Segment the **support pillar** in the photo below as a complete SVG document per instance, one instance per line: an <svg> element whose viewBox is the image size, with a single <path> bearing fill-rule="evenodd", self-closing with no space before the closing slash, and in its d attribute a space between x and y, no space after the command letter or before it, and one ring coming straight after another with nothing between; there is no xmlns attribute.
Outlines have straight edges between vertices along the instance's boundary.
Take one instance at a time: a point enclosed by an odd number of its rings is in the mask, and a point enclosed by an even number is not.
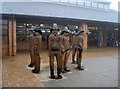
<svg viewBox="0 0 120 89"><path fill-rule="evenodd" d="M82 24L82 27L84 31L83 44L83 46L84 50L87 50L88 46L88 25L86 24Z"/></svg>
<svg viewBox="0 0 120 89"><path fill-rule="evenodd" d="M11 56L12 54L12 20L9 20L8 25L8 56Z"/></svg>
<svg viewBox="0 0 120 89"><path fill-rule="evenodd" d="M15 56L16 54L16 20L12 20L10 19L8 23L8 55L11 56Z"/></svg>

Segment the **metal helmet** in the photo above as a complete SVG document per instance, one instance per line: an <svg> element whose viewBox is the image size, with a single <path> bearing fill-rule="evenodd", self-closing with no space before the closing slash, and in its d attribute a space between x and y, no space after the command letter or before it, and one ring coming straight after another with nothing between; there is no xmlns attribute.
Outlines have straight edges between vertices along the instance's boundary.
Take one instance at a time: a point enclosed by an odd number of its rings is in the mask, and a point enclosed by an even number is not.
<svg viewBox="0 0 120 89"><path fill-rule="evenodd" d="M53 26L50 31L51 32L54 30L58 30L59 31L58 25L55 23L53 23Z"/></svg>
<svg viewBox="0 0 120 89"><path fill-rule="evenodd" d="M78 35L84 32L85 31L81 28L79 29L78 30L75 34L76 35Z"/></svg>
<svg viewBox="0 0 120 89"><path fill-rule="evenodd" d="M53 29L58 29L58 25L55 23L53 23Z"/></svg>
<svg viewBox="0 0 120 89"><path fill-rule="evenodd" d="M61 36L64 32L69 33L70 33L70 31L66 25L62 31L61 32Z"/></svg>

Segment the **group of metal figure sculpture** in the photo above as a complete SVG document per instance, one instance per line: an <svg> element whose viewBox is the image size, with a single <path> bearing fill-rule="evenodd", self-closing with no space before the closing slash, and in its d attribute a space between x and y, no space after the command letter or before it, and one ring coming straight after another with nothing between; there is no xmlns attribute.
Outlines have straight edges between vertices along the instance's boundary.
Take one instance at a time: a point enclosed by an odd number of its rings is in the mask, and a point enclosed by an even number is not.
<svg viewBox="0 0 120 89"><path fill-rule="evenodd" d="M50 73L50 78L53 79L60 79L64 77L60 74L62 73L66 73L71 71L69 70L67 65L71 50L72 48L72 62L73 64L77 64L77 67L75 67L79 70L84 70L83 66L81 64L82 59L83 45L83 36L84 30L81 29L83 28L77 29L76 28L75 32L72 37L70 41L70 35L69 37L70 31L69 33L68 27L64 27L64 29L60 32L62 33L58 34L59 30L58 25L55 23L53 23L53 26L50 31L51 34L49 35L48 42L49 59ZM32 34L30 36L29 50L30 50L31 63L27 66L29 67L33 67L35 68L31 71L34 73L39 73L40 71L40 66L41 62L40 53L41 45L42 41L41 32L42 31L34 29L32 32ZM55 70L54 63L54 57L56 57L57 67L57 76L54 75L54 68ZM75 58L75 54L77 54L77 57L75 61Z"/></svg>

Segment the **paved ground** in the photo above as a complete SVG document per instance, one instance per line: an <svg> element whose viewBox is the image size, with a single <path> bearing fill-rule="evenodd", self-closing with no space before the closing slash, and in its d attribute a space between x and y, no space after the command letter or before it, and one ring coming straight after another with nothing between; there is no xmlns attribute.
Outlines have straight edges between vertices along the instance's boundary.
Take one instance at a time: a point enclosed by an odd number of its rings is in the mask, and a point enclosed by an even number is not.
<svg viewBox="0 0 120 89"><path fill-rule="evenodd" d="M80 71L74 68L77 66L74 64L70 64L69 62L69 67L71 70L71 72L69 73L65 73L63 74L64 78L60 80L57 80L49 79L49 69L48 71L49 65L45 65L42 69L41 74L35 74L38 79L40 79L43 84L47 87L117 87L118 85L118 61L116 56L112 56L114 57L104 57L88 59L84 59L83 64L85 68L85 71Z"/></svg>
<svg viewBox="0 0 120 89"><path fill-rule="evenodd" d="M63 74L64 78L60 80L53 80L49 79L49 65L48 60L49 58L46 51L42 51L41 56L42 62L41 66L41 70L40 74L33 74L31 73L31 69L26 66L30 61L29 53L23 52L25 53L20 53L16 56L12 57L4 57L2 63L2 79L3 81L2 86L5 87L117 87L118 85L118 50L115 48L99 48L95 49L90 49L84 52L83 55L84 61L83 59L83 64L85 68L85 71L79 71L75 69L76 65L70 63L71 61L70 59L68 64L71 71L70 73ZM70 57L71 59L71 56Z"/></svg>

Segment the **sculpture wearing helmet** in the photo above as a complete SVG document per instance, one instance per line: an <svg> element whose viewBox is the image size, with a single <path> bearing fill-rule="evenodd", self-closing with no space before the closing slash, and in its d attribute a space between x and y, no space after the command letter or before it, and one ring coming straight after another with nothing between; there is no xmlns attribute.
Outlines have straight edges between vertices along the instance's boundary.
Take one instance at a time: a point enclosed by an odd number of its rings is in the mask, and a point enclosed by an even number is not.
<svg viewBox="0 0 120 89"><path fill-rule="evenodd" d="M70 41L69 32L70 34L68 27L64 27L64 28L61 33L61 37L63 46L64 46L64 50L65 50L62 55L62 73L65 73L70 71L67 66L70 53Z"/></svg>
<svg viewBox="0 0 120 89"><path fill-rule="evenodd" d="M77 69L82 70L84 70L83 66L81 64L82 59L83 45L83 34L81 33L84 33L84 29L83 31L81 27L80 30L79 28L73 36L72 41L73 46L72 59L72 63L75 64L77 63ZM77 53L77 59L75 63L75 61L74 57L75 59L75 53Z"/></svg>
<svg viewBox="0 0 120 89"><path fill-rule="evenodd" d="M50 78L53 79L61 79L62 77L61 73L61 69L62 63L61 65L62 61L61 56L61 52L63 49L63 47L60 41L60 35L58 35L58 29L59 31L58 26L56 23L53 23L53 28L51 29L51 33L48 39L48 44L49 54L49 58L50 62L49 60L50 64ZM57 78L54 74L54 55L56 57L57 63Z"/></svg>
<svg viewBox="0 0 120 89"><path fill-rule="evenodd" d="M30 36L29 50L30 50L31 63L27 66L30 67L34 67L35 66L34 70L31 71L34 73L39 73L40 69L40 63L41 59L40 58L40 53L39 55L42 41L42 36L41 38L40 30L32 30L35 31L32 33L34 34Z"/></svg>

